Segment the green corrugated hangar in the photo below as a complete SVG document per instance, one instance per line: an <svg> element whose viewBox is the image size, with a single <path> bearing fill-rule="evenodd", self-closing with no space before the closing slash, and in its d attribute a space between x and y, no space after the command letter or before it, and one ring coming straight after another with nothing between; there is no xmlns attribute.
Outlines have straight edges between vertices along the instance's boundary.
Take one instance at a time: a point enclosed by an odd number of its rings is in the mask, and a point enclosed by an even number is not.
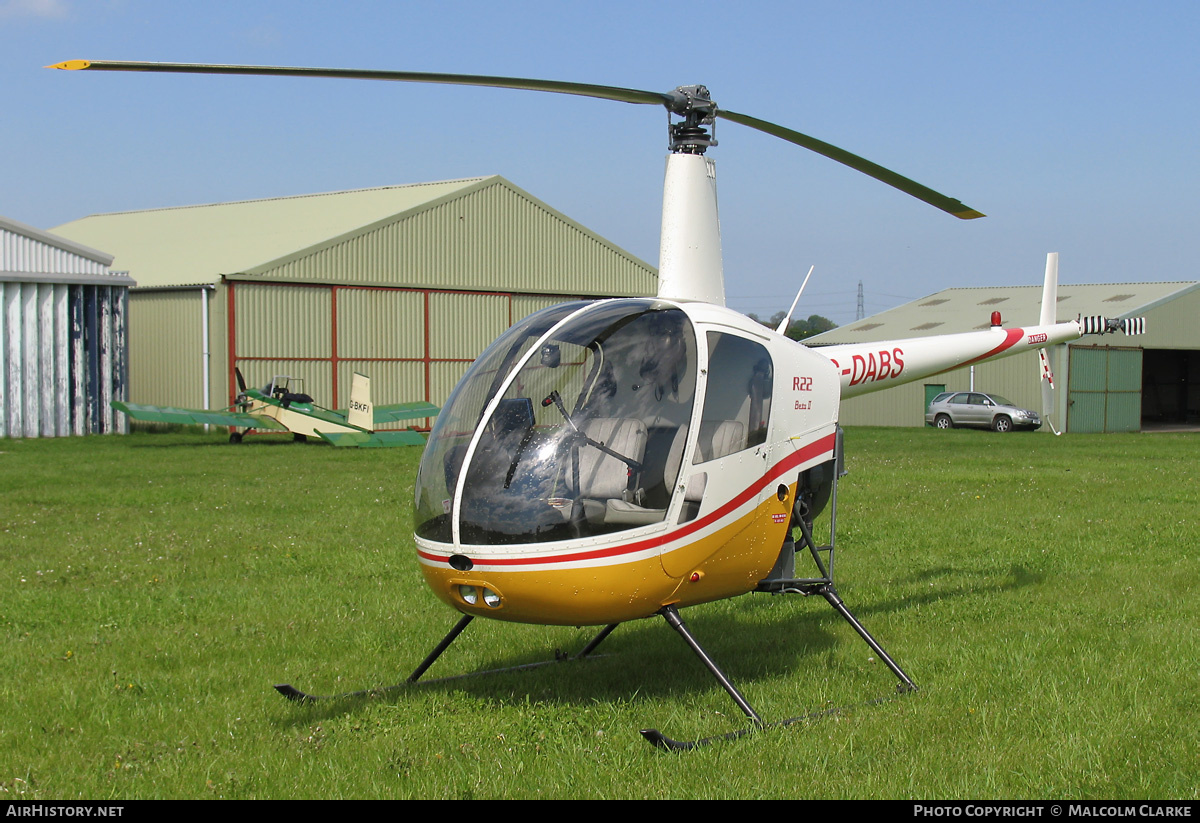
<svg viewBox="0 0 1200 823"><path fill-rule="evenodd" d="M1061 432L1112 432L1200 426L1200 328L1195 319L1200 313L1200 282L1157 282L1070 286L1058 285L1057 323L1095 314L1113 318L1146 317L1146 333L1139 336L1086 336L1070 344L1051 347L1049 352L1056 389L1050 419ZM990 328L992 311L1000 311L1006 327L1038 324L1042 287L952 288L806 340L810 346L867 342L967 332ZM1039 359L1034 352L954 370L926 380L842 401L841 422L845 425L923 426L925 406L938 392L972 389L1000 394L1020 406L1046 413L1042 408Z"/></svg>
<svg viewBox="0 0 1200 823"><path fill-rule="evenodd" d="M139 286L130 293L128 397L136 403L216 408L229 405L236 393L235 366L252 386L264 384L278 373L304 378L304 390L326 408L346 404L353 371L370 375L375 403L427 400L441 405L467 366L500 333L531 312L568 299L655 294L657 270L570 219L499 176L177 208L94 215L55 228L57 235L112 251L115 267L129 271Z"/></svg>

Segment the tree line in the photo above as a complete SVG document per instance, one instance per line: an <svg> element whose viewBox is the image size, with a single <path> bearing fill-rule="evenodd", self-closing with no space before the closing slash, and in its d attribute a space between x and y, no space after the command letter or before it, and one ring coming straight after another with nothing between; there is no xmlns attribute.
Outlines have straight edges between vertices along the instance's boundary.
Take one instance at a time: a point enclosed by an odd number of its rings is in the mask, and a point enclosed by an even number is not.
<svg viewBox="0 0 1200 823"><path fill-rule="evenodd" d="M805 319L793 319L785 331L785 336L798 341L836 328L837 324L825 317L814 314ZM768 320L761 319L752 312L746 316L774 330L787 315L786 311L778 311Z"/></svg>

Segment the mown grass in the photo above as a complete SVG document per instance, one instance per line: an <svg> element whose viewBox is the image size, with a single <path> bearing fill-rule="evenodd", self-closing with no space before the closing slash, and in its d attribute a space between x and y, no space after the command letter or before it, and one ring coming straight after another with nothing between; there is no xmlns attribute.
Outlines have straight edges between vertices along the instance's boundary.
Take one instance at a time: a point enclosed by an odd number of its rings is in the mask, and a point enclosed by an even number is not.
<svg viewBox="0 0 1200 823"><path fill-rule="evenodd" d="M457 619L422 584L412 549L410 504L418 450L342 450L266 439L231 448L220 435L186 434L0 441L0 797L15 798L702 798L1197 798L1200 706L1196 684L1200 439L1194 435L1005 436L969 431L851 429L847 436L849 469L840 491L837 575L844 600L921 687L919 692L889 700L896 680L822 600L754 595L686 610L687 623L765 718L775 720L843 706L842 711L682 755L658 753L636 733L648 725L683 739L740 729L741 715L674 634L658 619L621 626L592 661L400 690L379 699L301 706L283 701L270 686L283 681L320 694L399 682ZM475 622L430 672L429 677L536 661L581 646L593 631Z"/></svg>

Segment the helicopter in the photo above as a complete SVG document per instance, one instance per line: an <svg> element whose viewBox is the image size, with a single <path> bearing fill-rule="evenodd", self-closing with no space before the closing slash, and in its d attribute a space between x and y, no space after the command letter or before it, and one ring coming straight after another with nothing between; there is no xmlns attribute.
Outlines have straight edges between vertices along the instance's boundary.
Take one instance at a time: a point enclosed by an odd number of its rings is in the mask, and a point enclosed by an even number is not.
<svg viewBox="0 0 1200 823"><path fill-rule="evenodd" d="M477 86L568 94L667 109L669 144L664 186L657 296L563 303L516 322L476 359L453 390L432 427L417 475L414 509L416 556L433 594L463 616L404 682L390 687L321 697L279 684L283 696L299 701L370 695L415 684L476 617L535 624L603 627L579 652L561 659L584 660L623 622L660 616L678 633L749 721L743 730L695 741L677 741L650 727L640 732L654 746L677 751L794 722L800 717L768 725L704 649L679 614L686 607L755 592L822 596L897 677L899 692L915 690L913 680L854 616L833 584L838 482L845 472L840 399L895 386L948 370L1077 339L1080 335L1134 330L1126 321L1094 317L1056 323L1049 272L1037 326L1006 328L996 313L987 331L811 349L726 307L714 163L705 153L715 145L715 123L724 120L769 134L848 166L963 220L984 214L866 159L792 129L717 106L704 85L682 86L666 93L552 80L374 70L77 60L55 65L61 69L344 78ZM828 543L817 540L813 520L828 508ZM798 557L812 560L810 574L797 573Z"/></svg>
<svg viewBox="0 0 1200 823"><path fill-rule="evenodd" d="M371 401L369 376L354 372L352 379L350 406L347 411L328 410L314 403L313 398L303 391L303 380L289 375L276 375L262 389L248 388L240 370L235 367L234 372L239 392L232 405L220 410L189 409L129 403L121 401L114 402L113 407L137 420L162 423L227 426L232 428L229 438L231 443L242 443L245 434L257 429L272 432L291 432L297 441L316 436L338 447L387 447L425 444L424 436L414 431L374 431L376 425L437 415L438 407L423 401L375 406Z"/></svg>

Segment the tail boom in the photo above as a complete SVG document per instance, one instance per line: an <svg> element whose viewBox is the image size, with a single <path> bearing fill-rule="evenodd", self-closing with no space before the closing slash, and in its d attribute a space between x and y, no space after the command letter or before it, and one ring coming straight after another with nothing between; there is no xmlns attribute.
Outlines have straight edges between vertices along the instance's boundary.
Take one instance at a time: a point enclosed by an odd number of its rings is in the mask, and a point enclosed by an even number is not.
<svg viewBox="0 0 1200 823"><path fill-rule="evenodd" d="M1120 331L1127 335L1136 335L1145 333L1145 319L1140 317L1108 318L1096 316L1079 318L1068 322L1007 329L997 326L985 331L869 343L839 344L813 349L831 360L839 374L843 399L889 388L962 367L994 360L1075 340L1089 334L1101 335Z"/></svg>
<svg viewBox="0 0 1200 823"><path fill-rule="evenodd" d="M1078 320L1063 323L1008 329L996 327L986 331L870 343L832 345L813 349L831 360L839 374L843 399L889 388L962 367L998 359L1078 339L1083 333Z"/></svg>

